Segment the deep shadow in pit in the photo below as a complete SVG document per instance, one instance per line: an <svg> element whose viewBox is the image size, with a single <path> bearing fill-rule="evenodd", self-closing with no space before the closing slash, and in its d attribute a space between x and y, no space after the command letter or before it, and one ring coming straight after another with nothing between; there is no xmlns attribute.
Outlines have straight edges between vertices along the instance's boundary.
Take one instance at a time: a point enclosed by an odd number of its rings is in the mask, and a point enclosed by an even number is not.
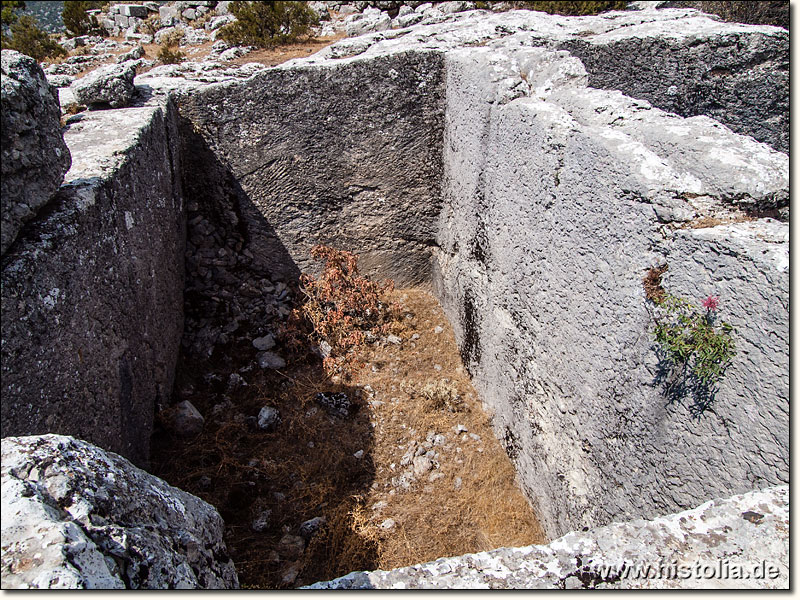
<svg viewBox="0 0 800 600"><path fill-rule="evenodd" d="M186 284L184 300L184 334L170 407L160 407L152 440L152 471L171 484L195 494L216 507L226 523L225 541L236 566L242 588L288 588L343 575L353 570L376 568L376 544L357 535L353 514L374 480L375 469L371 456L373 440L369 414L359 390L326 377L320 358L309 344L291 352L282 343L283 323L301 296L297 289L298 268L268 222L261 215L231 173L223 166L188 122L181 123L183 188L187 206ZM175 406L187 399L205 417L201 432L181 436L174 422ZM320 401L319 394L345 393L350 409L339 413ZM280 422L265 429L259 425L259 413L268 406L280 414ZM260 255L248 251L253 235L258 235Z"/></svg>

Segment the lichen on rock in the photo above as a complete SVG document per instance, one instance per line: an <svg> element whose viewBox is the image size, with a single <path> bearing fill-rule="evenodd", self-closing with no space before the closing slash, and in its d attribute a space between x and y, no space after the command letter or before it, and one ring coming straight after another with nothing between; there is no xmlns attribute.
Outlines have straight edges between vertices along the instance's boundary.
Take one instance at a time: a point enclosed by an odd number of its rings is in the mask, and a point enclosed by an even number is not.
<svg viewBox="0 0 800 600"><path fill-rule="evenodd" d="M239 587L236 573L223 542L223 521L214 508L205 502L139 469L123 458L80 440L65 436L46 435L2 439L2 582L4 588L93 589L187 589L202 588L227 589Z"/></svg>

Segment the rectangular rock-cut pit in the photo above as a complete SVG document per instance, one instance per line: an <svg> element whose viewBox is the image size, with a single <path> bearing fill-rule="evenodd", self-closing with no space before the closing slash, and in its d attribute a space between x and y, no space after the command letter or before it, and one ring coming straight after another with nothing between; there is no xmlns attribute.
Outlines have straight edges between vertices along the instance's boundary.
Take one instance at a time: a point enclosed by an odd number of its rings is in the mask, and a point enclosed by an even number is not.
<svg viewBox="0 0 800 600"><path fill-rule="evenodd" d="M726 229L691 229L692 220L704 211L744 221L757 212L786 206L785 156L702 117L682 119L616 93L586 88L588 76L576 58L546 50L500 51L473 49L446 53L409 53L267 72L242 83L222 84L189 96L180 109L215 157L241 185L242 214L254 257L262 256L258 231L268 231L297 269L309 271L308 248L318 241L360 253L371 274L433 285L462 345L462 355L487 406L495 413L495 430L516 465L522 482L550 536L623 518L654 517L713 497L786 482L788 389L785 335L787 320L786 224L770 219L728 225ZM736 326L740 353L711 405L699 413L691 396L670 404L658 382L659 361L649 330L651 323L642 281L649 268L666 261L674 266L664 279L671 291L698 300L712 293L724 298L724 318ZM750 304L774 297L756 329L749 323ZM738 447L764 450L758 462L739 453Z"/></svg>
<svg viewBox="0 0 800 600"><path fill-rule="evenodd" d="M84 437L135 458L144 456L155 401L169 393L182 317L184 199L189 211L190 260L204 250L200 266L223 273L225 256L210 257L224 247L236 254L235 267L293 276L312 267L307 249L319 242L356 251L369 274L394 278L400 284L432 285L452 323L479 392L495 414L495 429L517 466L521 480L550 537L581 527L684 509L708 498L786 482L788 475L788 224L770 219L752 219L767 210L787 211L788 158L703 117L681 119L613 92L590 90L591 76L574 59L546 50L499 51L474 47L464 51L407 51L288 66L175 94L179 112L157 112L98 185L111 191L92 210L115 215L111 232L100 227L102 213L48 233L48 225L70 212L61 204L32 224L3 262L3 435L54 430ZM690 398L670 404L657 382L658 360L648 329L650 320L641 281L649 267L670 263L663 282L670 291L695 299L719 294L723 317L736 327L738 354L712 404L697 414ZM28 281L20 262L61 274ZM208 247L193 243L192 235L205 221L218 228L195 239L215 239ZM691 228L700 214L730 223L704 229ZM65 299L50 282L69 280L75 290ZM88 422L68 416L85 405L94 407ZM77 255L77 265L69 272L56 268ZM142 182L128 166L136 164L149 176ZM90 365L79 341L93 344ZM110 256L110 263L99 268L92 256ZM72 242L55 249L64 232ZM95 337L86 315L99 323Z"/></svg>

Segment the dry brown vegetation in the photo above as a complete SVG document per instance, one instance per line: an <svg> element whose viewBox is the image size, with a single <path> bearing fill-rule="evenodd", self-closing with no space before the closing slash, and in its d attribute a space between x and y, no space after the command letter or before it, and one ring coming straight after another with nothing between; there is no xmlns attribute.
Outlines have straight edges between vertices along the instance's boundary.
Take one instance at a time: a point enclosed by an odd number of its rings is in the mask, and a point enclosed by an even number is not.
<svg viewBox="0 0 800 600"><path fill-rule="evenodd" d="M643 279L643 286L647 299L659 305L666 297L666 292L662 285L662 276L668 269L668 264L665 263L655 267L651 267Z"/></svg>
<svg viewBox="0 0 800 600"><path fill-rule="evenodd" d="M305 57L317 52L345 36L341 34L333 37L319 37L300 43L279 46L269 49L262 49L256 50L242 57L234 59L230 64L239 65L250 63L259 63L266 66L275 66L291 59Z"/></svg>
<svg viewBox="0 0 800 600"><path fill-rule="evenodd" d="M193 439L177 438L159 425L153 441L154 471L171 483L196 494L218 507L227 524L226 540L244 588L294 587L364 569L390 568L497 547L540 543L546 540L527 502L516 485L513 467L495 436L459 358L454 335L435 299L424 290L408 289L393 292L387 300L403 304L402 318L395 328L403 342L398 345L384 342L369 345L362 358L366 364L347 385L331 381L311 352L298 352L280 372L256 369L243 375L250 385L226 392L227 374L252 361L253 347L231 346L215 353L206 363L182 363L177 388L181 399L190 399L207 418L203 432ZM406 468L399 465L410 441L424 442L429 431L446 435L446 444L438 447L440 468L417 479L406 490L391 483ZM313 400L317 392L345 392L358 409L347 419L330 415ZM287 543L305 520L324 516L326 523L299 556ZM263 432L245 421L267 404L280 410L282 422L274 432ZM264 509L271 510L269 528L257 534L250 525ZM469 433L455 434L454 426L463 425ZM389 518L395 522L392 528L380 527ZM431 473L442 474L429 482Z"/></svg>
<svg viewBox="0 0 800 600"><path fill-rule="evenodd" d="M698 229L707 228L730 224L745 222L754 221L755 217L744 214L730 214L732 215L712 216L701 216L687 222L682 228L687 228Z"/></svg>

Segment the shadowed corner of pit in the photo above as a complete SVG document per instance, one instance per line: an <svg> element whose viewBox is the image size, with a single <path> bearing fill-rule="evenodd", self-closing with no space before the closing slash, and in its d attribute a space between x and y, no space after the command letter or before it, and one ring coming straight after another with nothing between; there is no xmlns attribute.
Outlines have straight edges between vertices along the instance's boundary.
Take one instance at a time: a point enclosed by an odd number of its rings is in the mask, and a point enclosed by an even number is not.
<svg viewBox="0 0 800 600"><path fill-rule="evenodd" d="M365 512L364 501L375 479L374 442L367 403L358 386L333 381L325 373L310 341L291 350L281 341L279 320L274 322L276 349L287 360L284 368L253 367L256 350L251 341L267 323L252 322L248 316L238 326L253 334L215 345L210 356L192 355L190 344L181 349L171 405L187 399L207 418L201 432L192 438L180 438L157 421L153 438L155 473L180 488L198 496L215 506L225 521L225 541L244 589L293 588L377 568L377 543L360 533L358 517ZM198 323L210 321L221 327L232 316L231 308L223 299L240 297L241 281L284 281L294 309L301 296L297 286L300 270L278 235L232 172L215 154L201 134L185 120L179 124L183 149L182 186L187 205L187 238L191 239L205 223L215 224L214 243L228 251L231 240L241 240L241 253L248 251L250 258L229 269L234 276L220 281L221 292L186 291L184 298L184 315ZM344 394L351 402L347 414L334 414L316 396ZM261 408L272 407L280 413L280 425L267 431L256 425ZM247 385L229 389L231 373L247 377ZM317 518L323 523L311 532L306 525ZM215 268L213 257L207 265L211 272ZM187 273L187 291L193 282Z"/></svg>

